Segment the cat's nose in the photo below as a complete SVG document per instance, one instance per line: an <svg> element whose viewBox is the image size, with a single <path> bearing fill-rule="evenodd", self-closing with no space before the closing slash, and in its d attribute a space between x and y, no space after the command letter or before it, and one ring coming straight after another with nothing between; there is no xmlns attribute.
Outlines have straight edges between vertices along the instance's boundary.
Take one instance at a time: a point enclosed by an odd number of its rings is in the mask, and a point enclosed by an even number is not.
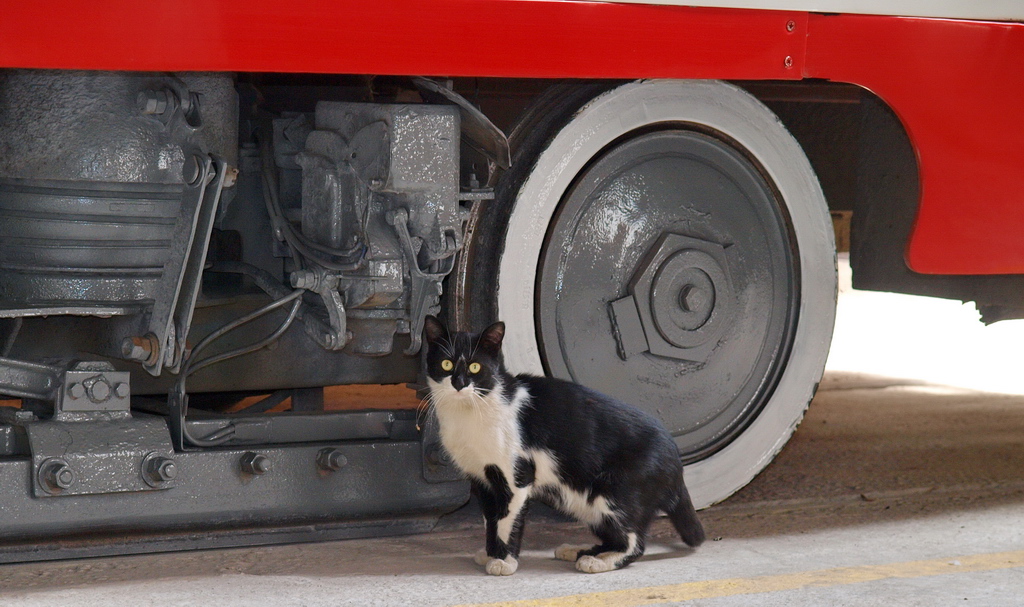
<svg viewBox="0 0 1024 607"><path fill-rule="evenodd" d="M452 376L452 384L453 388L457 391L461 391L468 383L465 378L455 375L457 376Z"/></svg>

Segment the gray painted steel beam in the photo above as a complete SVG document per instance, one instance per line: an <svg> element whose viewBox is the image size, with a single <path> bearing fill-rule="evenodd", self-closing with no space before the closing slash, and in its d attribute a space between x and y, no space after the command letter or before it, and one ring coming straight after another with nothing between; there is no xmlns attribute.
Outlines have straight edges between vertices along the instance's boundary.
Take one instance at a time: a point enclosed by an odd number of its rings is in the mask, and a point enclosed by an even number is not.
<svg viewBox="0 0 1024 607"><path fill-rule="evenodd" d="M109 554L103 546L126 546L133 552L263 544L284 541L319 540L375 534L377 528L411 532L429 528L429 521L466 503L469 495L466 481L430 482L424 479L422 447L420 441L382 442L359 441L284 447L186 452L174 455L178 472L174 486L164 490L35 498L29 489L33 466L29 458L0 460L0 487L5 487L0 525L0 563ZM343 455L345 464L336 470L326 470L316 462L323 448L332 447ZM263 473L247 472L242 460L254 453L267 458ZM408 517L420 517L409 527Z"/></svg>

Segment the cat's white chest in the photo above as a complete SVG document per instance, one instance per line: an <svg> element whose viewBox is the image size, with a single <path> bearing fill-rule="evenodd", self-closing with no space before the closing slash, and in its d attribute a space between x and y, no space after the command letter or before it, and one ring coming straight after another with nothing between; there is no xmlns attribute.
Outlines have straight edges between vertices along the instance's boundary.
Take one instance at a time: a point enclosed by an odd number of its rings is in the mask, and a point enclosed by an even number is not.
<svg viewBox="0 0 1024 607"><path fill-rule="evenodd" d="M436 406L442 444L458 467L468 474L479 479L485 479L484 470L487 465L497 465L510 479L514 468L514 463L522 452L518 418L518 410L527 395L517 393L512 402L506 402L497 394L474 398L459 395L453 390L446 394L442 392ZM435 390L444 391L444 386L435 386Z"/></svg>
<svg viewBox="0 0 1024 607"><path fill-rule="evenodd" d="M468 474L483 479L486 465L495 465L504 470L518 449L515 441L503 424L482 423L475 418L476 414L459 411L448 415L439 414L441 441L457 465Z"/></svg>

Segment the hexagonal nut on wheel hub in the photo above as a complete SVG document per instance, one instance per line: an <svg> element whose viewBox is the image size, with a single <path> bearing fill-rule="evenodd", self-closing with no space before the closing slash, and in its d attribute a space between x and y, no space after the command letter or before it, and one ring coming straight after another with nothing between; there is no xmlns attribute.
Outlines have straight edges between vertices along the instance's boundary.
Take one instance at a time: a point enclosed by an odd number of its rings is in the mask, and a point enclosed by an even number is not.
<svg viewBox="0 0 1024 607"><path fill-rule="evenodd" d="M666 232L656 242L641 262L629 286L630 296L612 303L612 315L622 358L645 350L657 355L701 363L714 348L732 313L734 296L724 247L714 242Z"/></svg>

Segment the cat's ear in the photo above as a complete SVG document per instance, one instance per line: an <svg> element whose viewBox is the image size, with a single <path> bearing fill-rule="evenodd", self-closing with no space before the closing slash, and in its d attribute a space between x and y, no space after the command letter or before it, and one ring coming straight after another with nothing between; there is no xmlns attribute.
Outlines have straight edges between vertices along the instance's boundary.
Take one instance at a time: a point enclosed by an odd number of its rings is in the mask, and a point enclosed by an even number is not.
<svg viewBox="0 0 1024 607"><path fill-rule="evenodd" d="M423 333L424 338L427 343L431 343L435 342L448 332L447 330L440 320L432 315L428 315L425 317Z"/></svg>
<svg viewBox="0 0 1024 607"><path fill-rule="evenodd" d="M505 331L505 327L504 323L499 321L491 325L481 333L479 340L479 344L482 349L493 356L500 355L502 343Z"/></svg>

